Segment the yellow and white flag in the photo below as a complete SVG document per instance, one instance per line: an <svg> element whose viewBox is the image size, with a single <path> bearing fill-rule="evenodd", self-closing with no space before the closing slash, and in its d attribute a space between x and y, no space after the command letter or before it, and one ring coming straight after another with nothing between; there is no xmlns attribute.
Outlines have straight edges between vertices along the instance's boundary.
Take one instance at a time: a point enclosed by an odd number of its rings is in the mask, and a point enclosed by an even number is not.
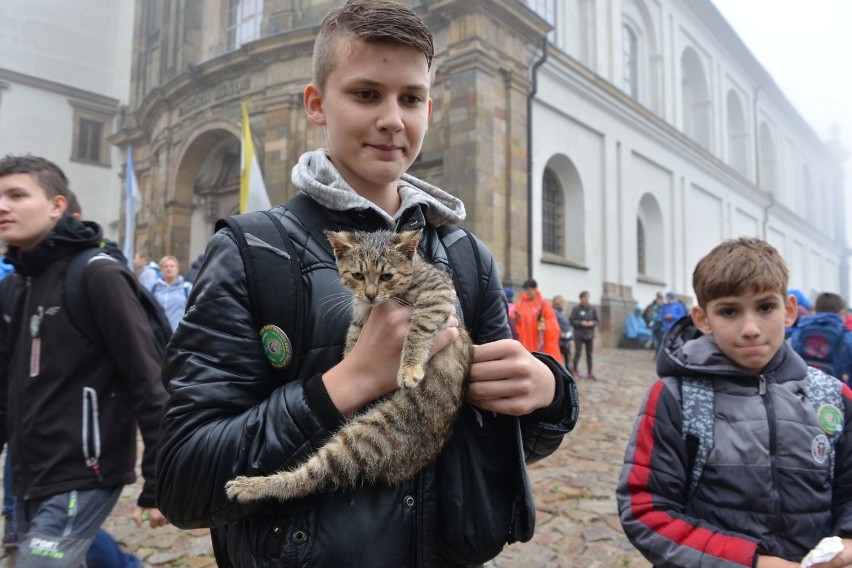
<svg viewBox="0 0 852 568"><path fill-rule="evenodd" d="M242 102L242 139L241 162L240 195L240 213L270 209L271 205L256 155L254 150L246 104Z"/></svg>

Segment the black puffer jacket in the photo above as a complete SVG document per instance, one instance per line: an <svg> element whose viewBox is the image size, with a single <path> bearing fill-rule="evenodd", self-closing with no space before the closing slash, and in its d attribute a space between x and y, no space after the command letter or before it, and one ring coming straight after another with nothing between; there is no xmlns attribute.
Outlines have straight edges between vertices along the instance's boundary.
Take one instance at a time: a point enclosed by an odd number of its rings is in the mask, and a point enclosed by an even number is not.
<svg viewBox="0 0 852 568"><path fill-rule="evenodd" d="M288 504L268 504L250 511L227 500L224 484L238 474L263 475L296 465L323 444L340 425L342 418L323 388L320 375L340 360L347 324L328 300L343 292L328 243L313 237L295 216L275 208L299 252L309 310L301 359L301 376L285 384L274 383L257 332L262 323L253 320L248 298L245 273L235 241L229 231L220 231L209 241L208 260L190 297L191 306L171 342L164 378L169 379L172 396L166 415L158 462L158 505L171 522L183 528L212 526L219 566L352 566L389 567L468 564L496 556L506 539L505 529L512 527L511 539L525 540L531 537L535 513L523 460L535 460L553 452L576 420L576 401L570 376L548 356L541 356L559 379L560 407L546 409L554 419L547 422L481 413L466 405L440 461L410 481L393 487L382 485L318 495ZM478 327L470 331L477 344L510 337L502 288L489 252L480 244L483 265L478 269L483 290ZM372 210L327 211L323 228L373 230L387 226ZM439 266L447 266L446 254L433 227L426 226L420 254ZM411 229L425 226L422 209L416 205L401 216L399 226ZM465 281L476 284L472 265Z"/></svg>
<svg viewBox="0 0 852 568"><path fill-rule="evenodd" d="M160 381L161 364L147 318L135 294L134 276L116 261L94 260L86 267L83 286L90 302L92 319L105 343L104 347L95 344L77 330L64 309L65 276L73 257L83 250L99 246L102 231L96 224L63 217L41 242L23 251L10 247L6 257L17 269L1 286L12 286L10 321L0 321L0 442L9 441L15 495L32 500L67 491L121 486L135 482L137 423L146 445L141 468L146 482L137 504L149 508L154 506L154 470L159 427L167 396ZM86 462L85 455L96 457L99 442L99 472ZM40 319L39 344L33 345L32 324Z"/></svg>

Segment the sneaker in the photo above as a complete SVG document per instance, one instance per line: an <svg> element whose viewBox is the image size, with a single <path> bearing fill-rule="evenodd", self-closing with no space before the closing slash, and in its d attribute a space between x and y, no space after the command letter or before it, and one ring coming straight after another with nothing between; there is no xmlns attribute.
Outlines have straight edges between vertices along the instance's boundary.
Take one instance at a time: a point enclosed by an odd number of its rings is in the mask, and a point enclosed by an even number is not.
<svg viewBox="0 0 852 568"><path fill-rule="evenodd" d="M592 380L597 380L595 375L591 372L589 372L587 376L587 379Z"/></svg>
<svg viewBox="0 0 852 568"><path fill-rule="evenodd" d="M12 519L11 517L4 517L4 529L3 540L2 545L4 549L12 549L17 548L17 536L13 526Z"/></svg>
<svg viewBox="0 0 852 568"><path fill-rule="evenodd" d="M581 379L582 377L579 372L577 368L574 368L570 370L570 372L573 377L577 379Z"/></svg>

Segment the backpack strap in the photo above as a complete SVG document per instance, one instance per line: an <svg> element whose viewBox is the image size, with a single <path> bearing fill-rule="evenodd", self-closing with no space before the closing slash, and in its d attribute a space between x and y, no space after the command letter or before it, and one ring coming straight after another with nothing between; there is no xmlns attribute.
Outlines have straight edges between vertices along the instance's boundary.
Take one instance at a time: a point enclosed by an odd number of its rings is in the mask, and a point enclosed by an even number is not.
<svg viewBox="0 0 852 568"><path fill-rule="evenodd" d="M4 318L0 325L6 326L7 334L7 339L9 352L13 351L16 343L16 337L12 330L12 323L14 308L14 301L15 291L17 280L21 277L15 272L9 272L0 282L0 317Z"/></svg>
<svg viewBox="0 0 852 568"><path fill-rule="evenodd" d="M454 225L443 225L436 228L439 237L446 251L452 277L459 299L463 323L468 330L477 329L483 293L483 289L480 279L481 255L475 238L469 231ZM477 267L473 272L468 268L472 266ZM476 278L475 282L467 282L471 278Z"/></svg>
<svg viewBox="0 0 852 568"><path fill-rule="evenodd" d="M836 446L842 437L844 428L843 419L845 415L844 400L842 394L843 385L836 379L817 369L809 367L805 383L805 396L812 401L820 423L827 422L829 428L833 425L839 429L834 435L829 435L830 448L829 457L829 478L832 483L834 478L835 452ZM833 424L835 418L840 418L840 424ZM839 416L835 415L834 410L839 411Z"/></svg>
<svg viewBox="0 0 852 568"><path fill-rule="evenodd" d="M91 315L91 307L87 296L85 292L84 277L86 266L97 257L100 260L117 261L98 247L85 249L74 256L70 264L65 278L64 295L64 306L68 313L69 319L73 326L85 337L95 344L101 346L105 344Z"/></svg>
<svg viewBox="0 0 852 568"><path fill-rule="evenodd" d="M245 267L248 292L253 314L273 372L281 382L292 379L298 366L305 319L304 284L302 278L301 267L294 245L275 213L268 211L258 211L220 219L216 225L216 230L225 227L229 228L234 236Z"/></svg>
<svg viewBox="0 0 852 568"><path fill-rule="evenodd" d="M712 381L706 378L698 377L682 377L680 381L681 385L681 399L683 420L682 435L687 447L687 460L688 482L686 496L687 501L694 494L706 463L714 444L714 425L715 395Z"/></svg>
<svg viewBox="0 0 852 568"><path fill-rule="evenodd" d="M687 500L694 494L706 463L714 444L714 408L715 398L712 381L698 377L682 377L681 382L681 399L683 419L682 435L687 447L687 469L689 476ZM823 408L832 406L839 411L840 421L845 414L844 403L842 393L842 384L834 378L815 368L809 366L804 387L806 397L812 401L815 411L822 421ZM841 422L838 434L830 436L829 469L830 482L834 481L835 447L842 437L843 427ZM832 419L833 412L826 412L825 419Z"/></svg>

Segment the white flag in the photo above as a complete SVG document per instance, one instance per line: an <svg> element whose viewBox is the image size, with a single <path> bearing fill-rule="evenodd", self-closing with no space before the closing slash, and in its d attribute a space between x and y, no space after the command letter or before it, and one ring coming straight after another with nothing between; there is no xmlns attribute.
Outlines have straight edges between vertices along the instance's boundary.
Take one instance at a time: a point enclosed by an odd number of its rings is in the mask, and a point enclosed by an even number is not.
<svg viewBox="0 0 852 568"><path fill-rule="evenodd" d="M123 249L123 254L127 258L130 270L134 270L134 265L133 263L134 257L136 222L136 211L141 209L141 196L135 173L133 162L133 151L131 146L128 146L127 151L125 187L125 237Z"/></svg>
<svg viewBox="0 0 852 568"><path fill-rule="evenodd" d="M256 155L255 156L246 104L242 102L242 140L241 163L240 196L240 213L270 209L271 205Z"/></svg>

